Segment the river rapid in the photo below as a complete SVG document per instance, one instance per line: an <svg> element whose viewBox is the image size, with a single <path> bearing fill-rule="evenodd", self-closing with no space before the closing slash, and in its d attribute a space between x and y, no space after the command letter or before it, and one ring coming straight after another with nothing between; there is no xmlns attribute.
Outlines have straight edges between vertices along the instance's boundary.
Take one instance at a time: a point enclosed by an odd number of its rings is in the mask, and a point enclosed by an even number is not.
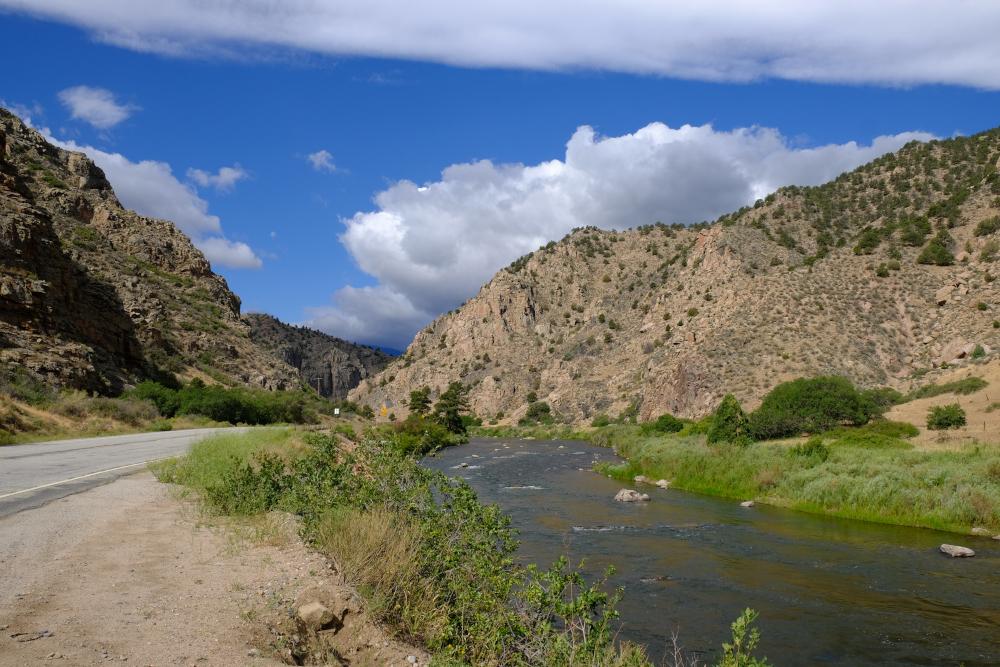
<svg viewBox="0 0 1000 667"><path fill-rule="evenodd" d="M519 561L545 568L560 555L568 555L574 564L586 557L585 577L593 581L612 563L618 571L610 586L626 586L626 599L621 603L622 637L646 646L658 665L673 632L678 632L682 646L709 662L729 635L729 624L748 606L760 612L761 654L780 667L807 665L1000 665L1000 543L989 539L837 519L764 506L741 508L736 500L629 484L652 497L649 503L616 503L612 499L624 484L589 470L595 461L618 461L609 450L579 441L473 438L470 444L451 448L424 460L424 465L467 479L485 503L499 503L520 533ZM955 560L938 552L942 542L975 548L975 558Z"/></svg>

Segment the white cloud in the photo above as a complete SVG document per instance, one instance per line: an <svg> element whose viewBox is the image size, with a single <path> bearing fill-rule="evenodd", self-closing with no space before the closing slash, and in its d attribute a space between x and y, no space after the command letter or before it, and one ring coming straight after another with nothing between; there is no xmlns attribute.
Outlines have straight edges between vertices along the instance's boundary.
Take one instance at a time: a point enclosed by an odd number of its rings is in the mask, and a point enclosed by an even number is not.
<svg viewBox="0 0 1000 667"><path fill-rule="evenodd" d="M220 219L208 213L208 203L199 197L195 189L178 181L168 163L149 160L132 162L120 154L104 152L89 146L81 146L72 141L61 141L54 138L49 130L42 127L41 131L49 142L67 150L85 152L105 173L122 205L145 216L169 220L191 239L195 246L202 251L210 262L234 268L260 269L263 263L246 244L228 240L223 235Z"/></svg>
<svg viewBox="0 0 1000 667"><path fill-rule="evenodd" d="M377 211L358 213L348 220L341 240L363 271L377 278L383 292L365 292L364 297L374 303L394 303L396 308L353 308L363 300L357 295L337 295L339 309L328 314L331 327L347 327L366 340L376 333L420 319L423 324L471 296L503 266L552 239L559 239L574 227L626 228L657 221L687 224L716 218L788 184L817 185L915 139L928 140L933 136L914 132L878 138L868 147L852 143L797 150L774 128L743 128L728 132L715 131L711 126L671 128L655 122L632 134L602 139L589 127L580 127L568 142L565 158L535 165L496 165L488 161L452 165L443 171L441 180L421 186L405 180L376 195ZM420 327L409 325L407 337ZM360 335L367 326L371 335Z"/></svg>
<svg viewBox="0 0 1000 667"><path fill-rule="evenodd" d="M239 163L235 163L233 167L224 167L220 168L217 174L193 168L189 168L186 174L188 178L203 187L212 187L219 192L231 192L235 186L236 182L240 180L248 177L248 173L241 167Z"/></svg>
<svg viewBox="0 0 1000 667"><path fill-rule="evenodd" d="M81 85L76 87L66 89L58 93L59 100L71 111L71 118L83 120L99 129L107 129L116 125L129 117L133 111L141 110L141 107L129 104L121 105L116 102L114 95L110 91L100 88L93 88Z"/></svg>
<svg viewBox="0 0 1000 667"><path fill-rule="evenodd" d="M254 254L253 250L245 243L232 241L221 237L208 237L200 240L197 246L211 262L221 264L233 268L243 268L260 269L262 265L262 260Z"/></svg>
<svg viewBox="0 0 1000 667"><path fill-rule="evenodd" d="M358 288L347 286L338 291L333 297L334 306L307 308L307 319L299 324L313 328L349 341L361 341L371 345L402 350L412 341L413 334L436 316L416 309L406 297L380 286Z"/></svg>
<svg viewBox="0 0 1000 667"><path fill-rule="evenodd" d="M42 116L45 110L37 102L32 108L15 102L10 102L0 99L0 105L21 119L24 124L29 127L33 127L32 115Z"/></svg>
<svg viewBox="0 0 1000 667"><path fill-rule="evenodd" d="M78 25L102 41L138 51L180 56L228 55L247 56L288 48L322 53L431 61L463 66L567 70L588 68L714 81L747 81L771 77L804 81L898 85L949 84L1000 89L1000 42L994 33L1000 20L1000 4L981 0L885 0L835 0L747 2L743 0L632 0L628 2L561 0L483 0L479 2L376 0L349 2L246 0L161 0L136 10L134 0L0 0L0 6L34 16Z"/></svg>
<svg viewBox="0 0 1000 667"><path fill-rule="evenodd" d="M315 170L319 171L326 170L331 172L336 171L336 167L332 160L332 156L326 149L307 155L307 159L312 165Z"/></svg>

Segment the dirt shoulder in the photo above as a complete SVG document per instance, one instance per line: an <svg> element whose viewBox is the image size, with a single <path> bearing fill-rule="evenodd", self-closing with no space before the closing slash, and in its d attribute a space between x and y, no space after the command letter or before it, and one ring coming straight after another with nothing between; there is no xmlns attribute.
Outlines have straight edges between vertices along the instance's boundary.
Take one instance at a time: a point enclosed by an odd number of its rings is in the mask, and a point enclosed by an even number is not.
<svg viewBox="0 0 1000 667"><path fill-rule="evenodd" d="M190 502L175 499L169 486L157 482L150 473L142 473L0 520L0 666L49 664L88 665L111 661L133 665L260 666L286 664L291 660L281 647L299 639L287 611L311 601L343 601L343 623L325 633L334 652L297 660L305 664L337 664L336 655L349 664L410 665L407 656L424 665L429 656L391 639L367 622L354 597L321 555L307 550L295 535L292 520L279 517L248 527L204 526Z"/></svg>

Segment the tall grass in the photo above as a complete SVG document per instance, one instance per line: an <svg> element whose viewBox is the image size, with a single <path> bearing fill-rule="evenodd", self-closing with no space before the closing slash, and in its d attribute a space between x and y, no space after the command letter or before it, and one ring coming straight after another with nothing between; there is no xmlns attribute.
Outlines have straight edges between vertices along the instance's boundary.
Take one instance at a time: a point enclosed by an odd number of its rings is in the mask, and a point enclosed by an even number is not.
<svg viewBox="0 0 1000 667"><path fill-rule="evenodd" d="M255 428L242 433L224 433L209 436L192 444L184 457L167 459L151 464L151 469L160 480L180 483L203 494L240 468L252 462L255 455L266 452L281 453L287 457L298 457L302 451L301 441L293 443L297 438L295 433L286 428Z"/></svg>
<svg viewBox="0 0 1000 667"><path fill-rule="evenodd" d="M628 479L640 474L670 480L672 488L742 499L753 499L801 510L863 520L968 533L971 527L981 526L1000 533L1000 447L993 445L970 445L959 451L915 451L902 440L874 432L845 430L824 448L828 453L824 459L815 448L790 448L778 443L758 443L745 447L726 445L708 447L701 436L682 438L644 438L629 430L595 433L591 441L617 445L619 453L629 460L623 465L606 468L615 477Z"/></svg>
<svg viewBox="0 0 1000 667"><path fill-rule="evenodd" d="M615 640L612 626L622 591L608 596L601 580L590 585L562 559L545 571L517 566L512 556L518 545L508 517L495 505L483 505L466 482L423 467L373 429L348 453L335 436L307 434L308 449L288 431L271 430L212 437L193 445L187 458L159 464L154 470L162 481L177 480L196 490L215 512L256 512L256 517L278 508L301 515L304 534L336 563L346 582L356 588L367 612L397 635L433 649L436 664L509 665L572 667L650 667L642 648ZM296 657L309 660L315 636L302 627Z"/></svg>

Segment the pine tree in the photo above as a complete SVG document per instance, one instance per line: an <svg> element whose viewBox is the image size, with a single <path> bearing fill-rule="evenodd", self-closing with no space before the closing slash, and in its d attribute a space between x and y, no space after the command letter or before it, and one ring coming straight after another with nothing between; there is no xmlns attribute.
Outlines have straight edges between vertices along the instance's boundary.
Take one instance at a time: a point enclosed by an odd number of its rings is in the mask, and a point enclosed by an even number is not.
<svg viewBox="0 0 1000 667"><path fill-rule="evenodd" d="M462 418L462 412L470 412L469 404L465 396L465 390L462 382L456 381L449 384L448 390L441 394L435 406L434 416L437 422L442 425L450 432L458 434L465 434L466 430Z"/></svg>
<svg viewBox="0 0 1000 667"><path fill-rule="evenodd" d="M430 398L430 387L424 387L423 389L412 391L410 395L409 411L411 415L425 416L430 410L431 403Z"/></svg>

